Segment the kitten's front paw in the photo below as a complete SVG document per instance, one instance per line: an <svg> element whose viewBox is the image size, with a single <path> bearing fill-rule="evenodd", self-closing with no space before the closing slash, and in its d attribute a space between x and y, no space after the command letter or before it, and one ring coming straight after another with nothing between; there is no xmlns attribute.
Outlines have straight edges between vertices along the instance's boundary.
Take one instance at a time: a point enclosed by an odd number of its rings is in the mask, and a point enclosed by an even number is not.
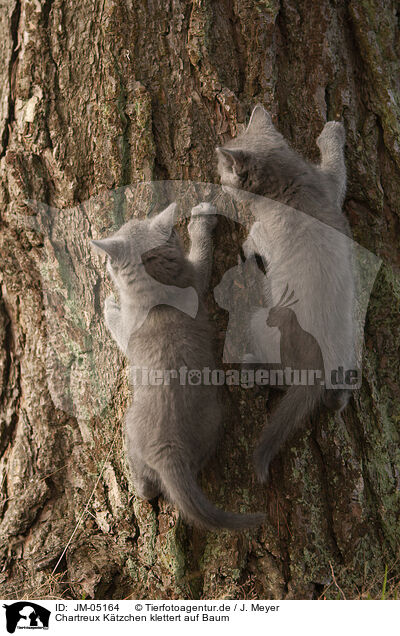
<svg viewBox="0 0 400 636"><path fill-rule="evenodd" d="M331 121L326 123L323 129L316 142L318 147L323 151L329 147L333 143L343 146L345 142L345 129L342 123L337 121Z"/></svg>
<svg viewBox="0 0 400 636"><path fill-rule="evenodd" d="M213 205L208 202L202 202L191 209L191 220L189 224L189 232L192 226L193 229L193 223L195 220L196 224L199 220L202 224L206 224L208 229L211 230L216 226L217 222L217 209Z"/></svg>
<svg viewBox="0 0 400 636"><path fill-rule="evenodd" d="M191 212L192 218L193 216L206 215L214 215L217 213L217 209L211 203L207 202L202 202L192 208Z"/></svg>
<svg viewBox="0 0 400 636"><path fill-rule="evenodd" d="M115 297L111 294L105 299L104 312L104 313L106 320L116 314L120 312L120 308L116 301Z"/></svg>

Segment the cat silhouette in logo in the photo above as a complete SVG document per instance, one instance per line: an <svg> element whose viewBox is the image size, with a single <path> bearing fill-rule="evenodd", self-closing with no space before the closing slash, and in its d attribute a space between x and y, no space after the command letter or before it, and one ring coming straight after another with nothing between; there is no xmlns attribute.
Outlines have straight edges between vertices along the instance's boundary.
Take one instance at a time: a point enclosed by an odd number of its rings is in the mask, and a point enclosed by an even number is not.
<svg viewBox="0 0 400 636"><path fill-rule="evenodd" d="M237 266L231 268L225 273L220 282L214 289L214 297L219 306L229 312L229 320L225 337L223 359L224 363L241 363L246 362L245 355L252 345L251 322L252 315L257 311L261 313L263 322L269 313L264 298L264 288L268 282L265 275L265 268L258 261L258 255L246 259L242 249L240 249Z"/></svg>
<svg viewBox="0 0 400 636"><path fill-rule="evenodd" d="M6 610L6 627L8 632L12 634L14 633L18 625L25 627L34 627L47 629L51 612L39 605L31 602L25 602L21 601L8 605L4 604L3 606Z"/></svg>

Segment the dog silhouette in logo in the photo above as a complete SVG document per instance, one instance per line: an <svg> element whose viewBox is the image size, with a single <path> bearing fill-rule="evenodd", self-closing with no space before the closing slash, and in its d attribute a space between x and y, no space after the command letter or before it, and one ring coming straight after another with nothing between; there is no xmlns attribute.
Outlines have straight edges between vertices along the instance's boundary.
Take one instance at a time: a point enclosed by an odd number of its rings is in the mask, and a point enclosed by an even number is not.
<svg viewBox="0 0 400 636"><path fill-rule="evenodd" d="M283 293L280 299L276 305L270 309L266 322L268 327L277 327L280 332L280 350L281 364L283 368L289 367L294 370L312 370L319 371L319 379L323 379L324 373L324 364L321 349L317 341L313 335L303 329L299 323L296 313L291 307L297 303L299 299L294 299L294 290L288 296L289 285L287 284Z"/></svg>
<svg viewBox="0 0 400 636"><path fill-rule="evenodd" d="M42 628L47 629L51 612L39 605L31 602L16 602L10 605L4 604L3 606L6 610L6 627L8 632L12 634L16 631L17 626L24 627Z"/></svg>

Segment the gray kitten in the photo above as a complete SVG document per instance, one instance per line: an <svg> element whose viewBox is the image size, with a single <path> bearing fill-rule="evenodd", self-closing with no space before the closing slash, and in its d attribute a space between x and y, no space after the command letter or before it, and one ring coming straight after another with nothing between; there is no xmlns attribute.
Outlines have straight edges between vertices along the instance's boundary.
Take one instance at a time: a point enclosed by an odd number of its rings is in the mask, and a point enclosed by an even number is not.
<svg viewBox="0 0 400 636"><path fill-rule="evenodd" d="M138 496L151 500L162 492L177 506L187 520L203 527L239 529L261 524L264 518L262 514L243 515L219 510L207 499L196 482L196 475L215 450L221 430L220 408L217 399L216 387L199 382L195 370L213 369L212 335L202 298L208 286L212 255L211 233L216 223L215 209L206 202L193 208L189 229L191 248L188 258L184 253L174 226L175 203L152 219L128 221L113 237L92 243L108 255L108 271L119 293L119 304L111 295L105 302L105 322L114 339L135 368L170 372L170 378L154 386L136 380L133 401L126 418L126 441L129 462ZM191 382L180 383L179 371L187 367Z"/></svg>
<svg viewBox="0 0 400 636"><path fill-rule="evenodd" d="M273 125L269 115L260 104L254 108L247 130L222 148L218 148L218 168L224 188L236 198L244 198L243 191L254 193L253 211L257 218L243 247L246 255L259 254L267 270L265 293L268 297L270 312L267 320L263 311L256 312L250 322L254 349L243 362L254 364L268 360L279 336L278 328L286 340L280 344L285 357L284 364L292 359L296 369L303 359L302 369L310 367L310 344L317 371L323 358L324 370L320 383L307 386L292 385L287 391L263 431L255 456L257 474L263 482L267 479L270 462L290 435L312 415L322 403L335 410L341 410L347 403L351 394L347 384L335 390L332 373L341 366L347 370L355 370L354 295L352 252L349 225L341 211L346 189L346 174L343 149L345 140L344 128L339 122L327 122L317 141L321 154L321 164L317 166L306 162L291 148ZM298 304L293 309L280 306L289 287Z"/></svg>

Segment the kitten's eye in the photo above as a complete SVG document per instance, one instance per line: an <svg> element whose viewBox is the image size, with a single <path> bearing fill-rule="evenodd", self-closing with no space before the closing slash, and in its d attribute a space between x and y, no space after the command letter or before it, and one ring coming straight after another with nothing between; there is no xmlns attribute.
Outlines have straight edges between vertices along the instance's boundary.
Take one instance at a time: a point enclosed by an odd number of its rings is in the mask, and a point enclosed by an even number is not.
<svg viewBox="0 0 400 636"><path fill-rule="evenodd" d="M109 263L109 267L113 272L115 274L120 274L127 270L130 264L128 263L122 262L115 260L116 259L112 260L110 258Z"/></svg>
<svg viewBox="0 0 400 636"><path fill-rule="evenodd" d="M266 274L266 268L265 268L263 260L260 254L258 253L254 253L254 255L256 262L257 265L260 270L261 271L262 271L265 276Z"/></svg>

